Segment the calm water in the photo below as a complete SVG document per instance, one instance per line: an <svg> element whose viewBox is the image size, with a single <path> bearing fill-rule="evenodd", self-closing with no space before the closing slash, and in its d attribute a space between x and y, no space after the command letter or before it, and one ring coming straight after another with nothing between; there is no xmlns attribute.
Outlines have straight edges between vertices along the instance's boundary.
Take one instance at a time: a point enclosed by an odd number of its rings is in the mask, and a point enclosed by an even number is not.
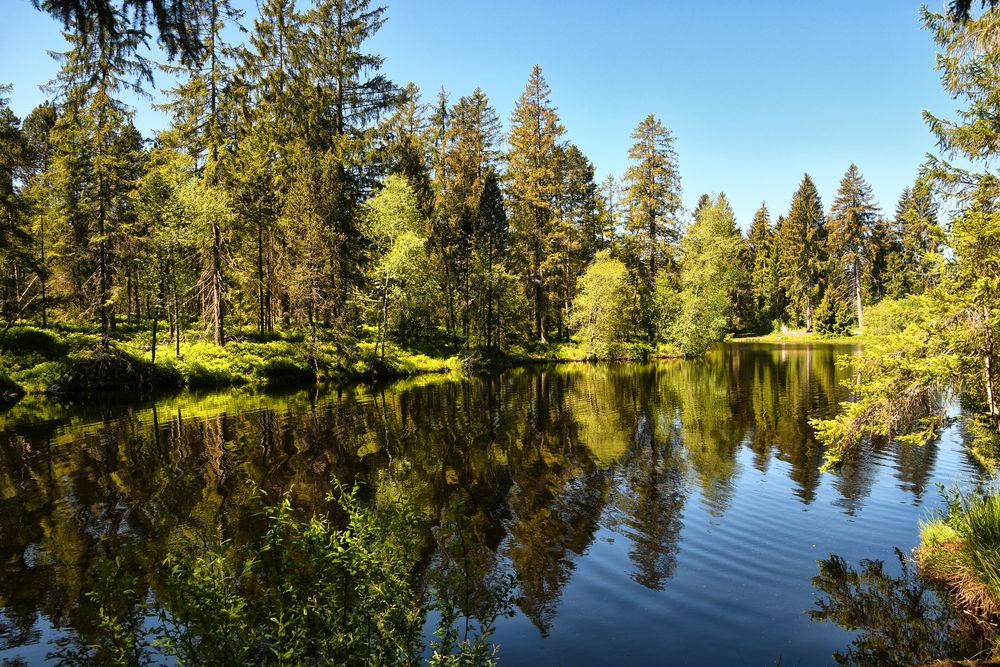
<svg viewBox="0 0 1000 667"><path fill-rule="evenodd" d="M835 626L811 622L803 611L813 607L816 560L834 552L853 562L865 557L891 559L894 547L910 550L917 542L917 521L942 504L936 486L979 476L961 449L956 428L925 448L895 443L869 448L855 465L837 474L819 474L823 454L806 421L829 414L846 395L834 357L858 352L850 347L738 347L713 352L705 361L666 361L640 365L571 365L517 370L489 379L422 378L385 387L275 394L246 391L181 395L159 400L77 405L30 399L0 413L0 659L43 663L55 639L93 626L76 604L107 537L137 541L152 556L165 553L171 541L201 531L231 537L245 518L249 479L274 492L292 488L294 501L305 507L319 507L333 477L360 481L373 501L405 497L436 516L454 498L466 499L495 573L514 572L518 580L516 614L497 625L502 662L511 665L702 664L826 664L853 636Z"/></svg>

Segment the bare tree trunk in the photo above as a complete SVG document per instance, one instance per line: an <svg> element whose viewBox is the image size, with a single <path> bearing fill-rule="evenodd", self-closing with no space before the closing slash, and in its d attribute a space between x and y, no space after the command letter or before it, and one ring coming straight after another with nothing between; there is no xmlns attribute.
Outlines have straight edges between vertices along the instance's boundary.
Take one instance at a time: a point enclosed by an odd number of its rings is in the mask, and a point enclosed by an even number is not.
<svg viewBox="0 0 1000 667"><path fill-rule="evenodd" d="M221 250L222 242L220 225L213 220L212 228L213 236L212 259L212 304L214 331L214 343L219 346L224 345L223 297L222 288L223 284Z"/></svg>
<svg viewBox="0 0 1000 667"><path fill-rule="evenodd" d="M854 267L855 297L855 302L858 325L858 329L863 329L862 293L861 284L860 263L855 260Z"/></svg>
<svg viewBox="0 0 1000 667"><path fill-rule="evenodd" d="M1000 429L1000 410L998 410L993 366L994 346L994 341L992 328L990 324L990 312L988 306L983 306L984 330L986 338L986 347L984 357L984 366L986 390L987 410L995 425Z"/></svg>

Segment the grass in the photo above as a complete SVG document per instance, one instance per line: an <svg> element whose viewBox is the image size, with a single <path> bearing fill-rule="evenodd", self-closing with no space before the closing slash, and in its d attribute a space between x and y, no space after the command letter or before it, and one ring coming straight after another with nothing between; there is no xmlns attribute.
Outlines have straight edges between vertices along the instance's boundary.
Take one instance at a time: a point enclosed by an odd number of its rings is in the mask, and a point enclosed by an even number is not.
<svg viewBox="0 0 1000 667"><path fill-rule="evenodd" d="M960 610L976 618L991 642L995 654L1000 655L1000 631L997 624L1000 619L1000 495L992 491L981 493L963 494L955 492L949 497L947 513L921 525L921 543L916 555L922 575L945 584Z"/></svg>
<svg viewBox="0 0 1000 667"><path fill-rule="evenodd" d="M28 393L58 394L111 389L133 391L183 387L214 388L246 385L269 386L308 386L320 382L343 383L465 371L492 371L523 364L606 360L625 361L680 357L679 351L671 345L620 341L591 346L577 340L542 343L529 342L512 345L503 351L464 347L463 342L440 331L405 342L388 341L383 358L375 343L376 333L372 327L361 326L337 348L335 341L321 336L313 345L303 331L291 330L262 334L251 328L230 327L228 343L221 347L213 344L202 329L190 328L182 332L179 353L166 331L161 332L154 365L151 353L151 331L119 322L112 344L103 348L96 331L62 323L45 330L27 324L13 327L0 337L0 395L7 400Z"/></svg>
<svg viewBox="0 0 1000 667"><path fill-rule="evenodd" d="M813 332L797 331L790 331L786 332L774 332L759 336L732 338L730 342L737 343L795 343L812 344L816 343L837 344L859 344L870 340L870 336L864 333L847 336L827 336Z"/></svg>

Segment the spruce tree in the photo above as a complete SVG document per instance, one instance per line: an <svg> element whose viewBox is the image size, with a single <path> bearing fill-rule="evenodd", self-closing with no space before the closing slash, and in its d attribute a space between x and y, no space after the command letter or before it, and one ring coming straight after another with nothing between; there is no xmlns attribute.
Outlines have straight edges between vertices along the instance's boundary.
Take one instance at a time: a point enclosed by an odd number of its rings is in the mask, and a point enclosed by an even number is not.
<svg viewBox="0 0 1000 667"><path fill-rule="evenodd" d="M151 78L150 64L136 53L145 40L142 34L131 34L127 40L99 33L90 42L75 34L67 34L72 50L56 56L62 61L61 71L49 87L62 97L62 112L53 131L55 149L52 170L60 195L60 217L65 233L60 235L74 290L82 298L79 305L84 312L98 311L100 315L102 343L107 346L114 323L113 290L122 230L128 210L124 203L136 177L142 149L141 140L131 123L132 113L116 96L124 90L141 91L141 84Z"/></svg>
<svg viewBox="0 0 1000 667"><path fill-rule="evenodd" d="M635 140L628 153L630 164L624 175L628 211L625 220L625 228L631 239L636 263L634 269L640 277L641 293L645 324L652 336L652 322L650 298L658 271L665 267L669 270L676 270L676 249L683 231L678 216L681 209L681 191L680 176L673 135L652 113L637 126L631 136Z"/></svg>
<svg viewBox="0 0 1000 667"><path fill-rule="evenodd" d="M879 210L873 199L872 191L855 164L851 164L842 179L825 228L827 233L827 250L833 284L837 285L841 293L851 295L858 327L863 329L863 285L867 276L871 276L880 256L880 227Z"/></svg>
<svg viewBox="0 0 1000 667"><path fill-rule="evenodd" d="M0 272L0 315L10 323L19 316L23 309L23 290L31 276L31 266L30 237L26 227L28 207L27 202L18 184L23 170L29 159L27 143L21 129L21 122L9 107L4 93L10 88L0 86Z"/></svg>
<svg viewBox="0 0 1000 667"><path fill-rule="evenodd" d="M826 260L823 249L825 240L825 221L821 200L811 177L806 174L793 198L789 214L783 221L777 234L780 283L785 291L796 316L802 318L808 330L813 329L813 310L819 298Z"/></svg>
<svg viewBox="0 0 1000 667"><path fill-rule="evenodd" d="M752 301L753 324L758 332L766 331L771 324L780 314L780 306L778 266L775 260L775 231L771 226L769 213L766 204L762 203L754 216L748 235L748 263Z"/></svg>
<svg viewBox="0 0 1000 667"><path fill-rule="evenodd" d="M29 209L31 235L33 243L32 254L38 278L41 315L43 329L48 326L49 284L50 273L49 265L51 226L50 216L54 205L52 194L51 170L54 153L52 134L56 123L57 113L55 105L50 102L45 102L34 109L24 120L22 126L27 154L27 162L23 177L25 195Z"/></svg>
<svg viewBox="0 0 1000 667"><path fill-rule="evenodd" d="M196 169L208 188L221 188L225 174L226 147L234 142L234 118L231 101L237 51L224 42L223 33L227 26L237 23L242 14L231 7L229 0L204 0L199 6L197 18L203 40L203 47L196 58L188 59L183 68L170 68L186 77L179 85L168 92L171 99L164 107L173 117L173 132L169 135L178 146L194 157ZM204 256L203 300L206 320L210 322L214 343L221 346L225 341L225 296L227 281L224 270L227 231L218 220L211 223Z"/></svg>
<svg viewBox="0 0 1000 667"><path fill-rule="evenodd" d="M477 88L471 95L462 97L446 112L446 124L434 151L434 177L435 195L432 243L441 266L447 311L448 330L453 334L460 333L468 343L472 321L473 282L478 283L482 276L473 275L475 247L480 225L479 208L488 174L495 168L499 158L498 146L500 135L499 119L484 92Z"/></svg>
<svg viewBox="0 0 1000 667"><path fill-rule="evenodd" d="M541 342L546 342L550 305L549 285L545 271L545 258L551 247L553 231L552 223L557 214L557 199L560 188L560 140L565 131L550 100L551 92L542 74L541 67L535 64L528 82L512 113L508 154L507 185L512 213L512 222L519 245L518 254L525 280L526 292L532 307L534 337Z"/></svg>

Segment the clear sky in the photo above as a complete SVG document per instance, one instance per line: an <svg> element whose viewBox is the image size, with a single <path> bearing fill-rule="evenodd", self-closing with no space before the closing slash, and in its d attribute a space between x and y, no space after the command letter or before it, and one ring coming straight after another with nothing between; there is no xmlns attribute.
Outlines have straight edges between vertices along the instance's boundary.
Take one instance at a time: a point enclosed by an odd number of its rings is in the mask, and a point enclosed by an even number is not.
<svg viewBox="0 0 1000 667"><path fill-rule="evenodd" d="M414 81L430 102L442 85L454 98L482 87L505 122L535 62L541 65L569 138L595 163L599 178L624 172L631 131L647 114L654 113L675 135L686 205L691 210L700 194L726 192L744 229L762 200L767 202L773 217L785 211L804 172L811 173L828 208L841 176L851 162L856 162L888 214L934 142L920 116L923 108L948 116L956 104L941 92L934 66L934 43L920 25L917 0L754 0L593 2L589 0L388 0L388 21L367 48L386 57L384 72L399 85ZM30 0L0 0L0 82L13 82L12 109L21 117L45 97L37 88L54 76L57 66L46 51L65 49L57 22L32 8ZM137 101L137 124L145 134L162 126L164 119ZM256 16L256 0L234 0L246 10L245 26Z"/></svg>

